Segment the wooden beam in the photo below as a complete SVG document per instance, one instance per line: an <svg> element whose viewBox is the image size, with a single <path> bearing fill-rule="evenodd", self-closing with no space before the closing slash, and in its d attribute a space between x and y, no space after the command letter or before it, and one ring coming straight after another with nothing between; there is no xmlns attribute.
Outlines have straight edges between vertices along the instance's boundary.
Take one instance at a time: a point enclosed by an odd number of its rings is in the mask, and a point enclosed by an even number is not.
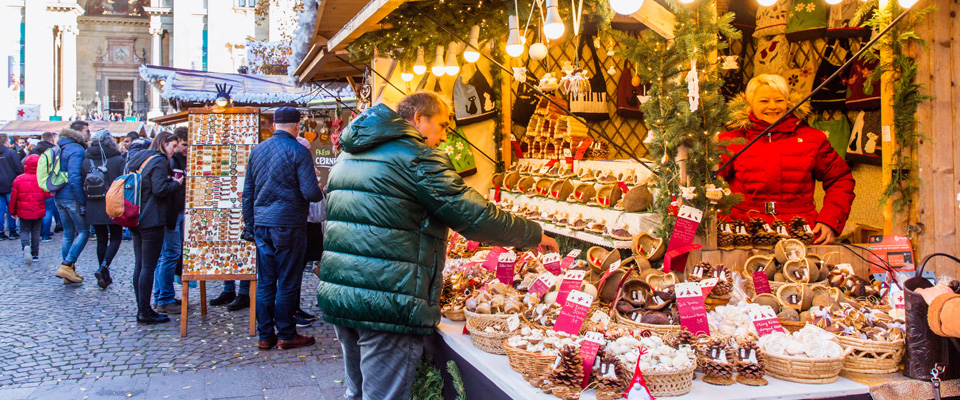
<svg viewBox="0 0 960 400"><path fill-rule="evenodd" d="M303 72L312 62L314 58L320 51L323 46L316 43L314 43L308 52L305 56L301 61L294 73L294 75L299 77Z"/></svg>
<svg viewBox="0 0 960 400"><path fill-rule="evenodd" d="M334 35L329 40L327 44L328 50L333 51L342 50L354 40L363 34L372 29L385 17L398 7L408 0L371 0L366 6L349 21Z"/></svg>
<svg viewBox="0 0 960 400"><path fill-rule="evenodd" d="M643 2L641 9L629 16L638 21L639 21L664 38L669 40L674 38L674 29L677 23L676 16L671 12L656 2L647 0Z"/></svg>

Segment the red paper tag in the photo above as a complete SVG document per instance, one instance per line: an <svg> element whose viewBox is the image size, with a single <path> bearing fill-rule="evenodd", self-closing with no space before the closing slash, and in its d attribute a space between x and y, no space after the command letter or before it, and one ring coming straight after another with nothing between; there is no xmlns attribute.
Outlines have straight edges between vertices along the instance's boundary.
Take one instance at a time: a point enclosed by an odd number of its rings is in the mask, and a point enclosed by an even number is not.
<svg viewBox="0 0 960 400"><path fill-rule="evenodd" d="M523 155L520 143L517 141L511 141L511 145L513 149L516 158L518 159L523 158Z"/></svg>
<svg viewBox="0 0 960 400"><path fill-rule="evenodd" d="M536 258L536 257L532 252L528 251L526 251L520 255L517 261L517 264L521 264L521 265L525 264L528 260Z"/></svg>
<svg viewBox="0 0 960 400"><path fill-rule="evenodd" d="M497 279L502 283L506 285L512 286L515 271L516 259L517 259L516 254L511 251L503 253L498 256L498 262L496 271Z"/></svg>
<svg viewBox="0 0 960 400"><path fill-rule="evenodd" d="M485 269L492 272L496 270L497 265L500 254L501 254L507 251L504 247L495 247L491 249L482 265Z"/></svg>
<svg viewBox="0 0 960 400"><path fill-rule="evenodd" d="M564 147L562 153L565 160L567 164L568 165L572 167L573 163L573 156L572 152L570 148Z"/></svg>
<svg viewBox="0 0 960 400"><path fill-rule="evenodd" d="M586 271L580 270L571 270L566 272L560 284L558 295L556 301L559 304L564 305L569 294L573 291L577 291L581 287L582 281L585 277Z"/></svg>
<svg viewBox="0 0 960 400"><path fill-rule="evenodd" d="M624 194L628 193L629 189L627 185L623 182L618 182L618 185L621 190L622 193Z"/></svg>
<svg viewBox="0 0 960 400"><path fill-rule="evenodd" d="M530 287L527 292L534 295L538 298L542 298L544 294L548 292L554 286L556 282L557 276L556 276L550 272L543 272L537 279Z"/></svg>
<svg viewBox="0 0 960 400"><path fill-rule="evenodd" d="M581 354L583 370L583 379L581 385L581 389L586 388L589 382L594 364L600 347L606 343L606 341L601 333L597 332L587 332L581 342Z"/></svg>
<svg viewBox="0 0 960 400"><path fill-rule="evenodd" d="M560 160L556 159L551 159L553 160L549 160L545 165L545 167L550 168L557 164L557 162Z"/></svg>
<svg viewBox="0 0 960 400"><path fill-rule="evenodd" d="M460 237L459 233L455 232L454 232L452 236L449 240L447 246L447 253L451 252L455 246L458 238Z"/></svg>
<svg viewBox="0 0 960 400"><path fill-rule="evenodd" d="M494 200L495 202L499 203L501 200L501 187L502 186L498 185L495 187Z"/></svg>
<svg viewBox="0 0 960 400"><path fill-rule="evenodd" d="M679 310L681 326L696 336L702 334L710 334L703 294L700 284L695 282L677 283L676 288L677 303Z"/></svg>
<svg viewBox="0 0 960 400"><path fill-rule="evenodd" d="M559 253L549 253L544 255L541 261L543 264L545 269L555 275L561 275L562 271L560 267L561 263L561 259Z"/></svg>
<svg viewBox="0 0 960 400"><path fill-rule="evenodd" d="M580 142L575 155L573 159L579 160L583 159L585 153L593 142L593 139L587 138Z"/></svg>
<svg viewBox="0 0 960 400"><path fill-rule="evenodd" d="M751 311L751 318L756 329L760 337L776 332L788 333L787 332L780 323L774 310L769 306L761 306L759 311Z"/></svg>
<svg viewBox="0 0 960 400"><path fill-rule="evenodd" d="M868 249L872 250L870 257L870 261L878 265L883 265L884 261L899 270L906 271L914 271L914 262L911 242L906 236L898 235L874 235L868 237ZM881 268L871 264L871 273L881 273L886 271Z"/></svg>
<svg viewBox="0 0 960 400"><path fill-rule="evenodd" d="M564 258L561 263L560 268L564 270L568 269L572 264L575 259L581 254L581 250L575 249L569 252Z"/></svg>
<svg viewBox="0 0 960 400"><path fill-rule="evenodd" d="M590 305L593 301L593 296L578 290L572 290L564 301L553 330L565 332L571 335L578 335L583 322L586 320Z"/></svg>
<svg viewBox="0 0 960 400"><path fill-rule="evenodd" d="M709 294L718 283L718 278L711 278L705 279L700 281L701 289L704 300L709 296Z"/></svg>
<svg viewBox="0 0 960 400"><path fill-rule="evenodd" d="M703 215L702 211L692 207L684 205L680 207L678 214L677 221L666 252L683 248L692 244L698 226L702 219ZM674 270L682 273L685 268L688 254L686 252L667 258L665 255L663 271L668 273Z"/></svg>
<svg viewBox="0 0 960 400"><path fill-rule="evenodd" d="M668 273L672 270L671 266L678 266L681 273L684 269L689 252L695 250L702 248L702 245L698 244L691 244L686 246L685 246L666 252L664 256L664 272ZM680 264L680 259L682 256L682 264Z"/></svg>
<svg viewBox="0 0 960 400"><path fill-rule="evenodd" d="M755 293L758 295L772 292L767 274L761 270L757 271L753 274L753 281Z"/></svg>
<svg viewBox="0 0 960 400"><path fill-rule="evenodd" d="M479 247L480 243L475 241L468 241L467 244L467 248L469 252L476 252Z"/></svg>

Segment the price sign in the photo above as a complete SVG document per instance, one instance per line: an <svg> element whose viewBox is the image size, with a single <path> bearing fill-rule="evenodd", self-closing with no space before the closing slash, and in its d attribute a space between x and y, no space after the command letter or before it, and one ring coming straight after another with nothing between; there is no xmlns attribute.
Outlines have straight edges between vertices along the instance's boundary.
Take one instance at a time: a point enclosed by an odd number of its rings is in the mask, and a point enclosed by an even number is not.
<svg viewBox="0 0 960 400"><path fill-rule="evenodd" d="M561 263L561 256L557 253L547 253L541 260L546 270L556 275L562 274L562 271L560 267Z"/></svg>
<svg viewBox="0 0 960 400"><path fill-rule="evenodd" d="M564 258L561 262L560 269L564 270L568 269L573 262L580 254L582 250L574 249L569 252Z"/></svg>
<svg viewBox="0 0 960 400"><path fill-rule="evenodd" d="M697 228L703 217L703 211L683 204L678 211L676 224L667 249L667 253L664 258L663 271L666 273L675 270L682 272L686 264L688 252L694 250L694 248L688 248L693 242ZM674 251L678 253L671 253Z"/></svg>
<svg viewBox="0 0 960 400"><path fill-rule="evenodd" d="M482 265L485 269L492 272L496 270L496 269L500 254L501 254L507 251L504 247L495 247L491 249Z"/></svg>
<svg viewBox="0 0 960 400"><path fill-rule="evenodd" d="M575 289L570 293L561 309L554 327L554 331L561 331L573 335L578 335L581 327L587 316L590 306L593 301L593 296Z"/></svg>
<svg viewBox="0 0 960 400"><path fill-rule="evenodd" d="M756 271L753 275L753 280L755 292L757 295L767 293L772 293L771 286L770 288L769 278L765 272L761 270L762 271Z"/></svg>
<svg viewBox="0 0 960 400"><path fill-rule="evenodd" d="M581 389L586 388L589 382L594 364L600 347L606 343L604 336L598 332L587 332L581 343L581 353L583 373L583 379L581 383Z"/></svg>
<svg viewBox="0 0 960 400"><path fill-rule="evenodd" d="M532 284L528 290L528 293L533 294L538 298L542 298L545 293L546 293L555 285L557 277L553 273L549 272L545 272L539 276L536 281Z"/></svg>
<svg viewBox="0 0 960 400"><path fill-rule="evenodd" d="M514 278L516 259L516 254L511 251L500 254L498 257L498 262L496 272L497 279L503 284L512 286Z"/></svg>
<svg viewBox="0 0 960 400"><path fill-rule="evenodd" d="M710 334L703 294L700 284L695 282L680 283L675 286L680 318L682 327L690 332L694 335L706 334Z"/></svg>
<svg viewBox="0 0 960 400"><path fill-rule="evenodd" d="M566 301L567 297L572 291L579 290L586 273L586 271L580 270L571 270L566 272L560 284L558 295L556 301L559 304L563 305Z"/></svg>
<svg viewBox="0 0 960 400"><path fill-rule="evenodd" d="M472 253L476 252L479 247L480 243L475 241L468 241L467 243L467 247L468 251Z"/></svg>
<svg viewBox="0 0 960 400"><path fill-rule="evenodd" d="M751 318L754 325L760 337L776 332L787 333L780 323L774 310L769 306L761 306L759 310L753 310L751 313Z"/></svg>
<svg viewBox="0 0 960 400"><path fill-rule="evenodd" d="M718 278L711 278L705 279L699 282L704 299L709 296L709 294L718 283Z"/></svg>

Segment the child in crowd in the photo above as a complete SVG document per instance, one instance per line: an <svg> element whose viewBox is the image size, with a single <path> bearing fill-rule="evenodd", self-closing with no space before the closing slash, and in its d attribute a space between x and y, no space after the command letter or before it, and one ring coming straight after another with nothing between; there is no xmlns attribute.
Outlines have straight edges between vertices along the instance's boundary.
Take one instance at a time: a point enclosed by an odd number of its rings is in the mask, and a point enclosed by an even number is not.
<svg viewBox="0 0 960 400"><path fill-rule="evenodd" d="M30 265L32 261L38 261L39 257L40 234L43 219L46 213L46 200L52 197L52 194L45 192L39 187L36 173L39 156L35 154L26 157L24 164L24 173L18 176L13 182L9 207L9 214L20 218L21 240L25 264Z"/></svg>

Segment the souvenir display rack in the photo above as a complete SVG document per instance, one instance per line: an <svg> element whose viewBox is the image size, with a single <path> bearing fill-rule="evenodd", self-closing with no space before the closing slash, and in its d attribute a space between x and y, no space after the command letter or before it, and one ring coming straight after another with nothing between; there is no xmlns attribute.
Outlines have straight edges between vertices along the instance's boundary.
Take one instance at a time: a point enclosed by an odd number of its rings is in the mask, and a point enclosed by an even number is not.
<svg viewBox="0 0 960 400"><path fill-rule="evenodd" d="M242 195L246 166L253 148L260 140L260 111L255 107L218 109L206 108L190 109L188 113L190 147L184 181L186 188L186 200L183 254L183 281L199 281L201 314L206 316L206 280L251 280L250 335L255 334L256 248L254 244L243 240ZM181 336L186 336L189 286L185 283L182 287Z"/></svg>

